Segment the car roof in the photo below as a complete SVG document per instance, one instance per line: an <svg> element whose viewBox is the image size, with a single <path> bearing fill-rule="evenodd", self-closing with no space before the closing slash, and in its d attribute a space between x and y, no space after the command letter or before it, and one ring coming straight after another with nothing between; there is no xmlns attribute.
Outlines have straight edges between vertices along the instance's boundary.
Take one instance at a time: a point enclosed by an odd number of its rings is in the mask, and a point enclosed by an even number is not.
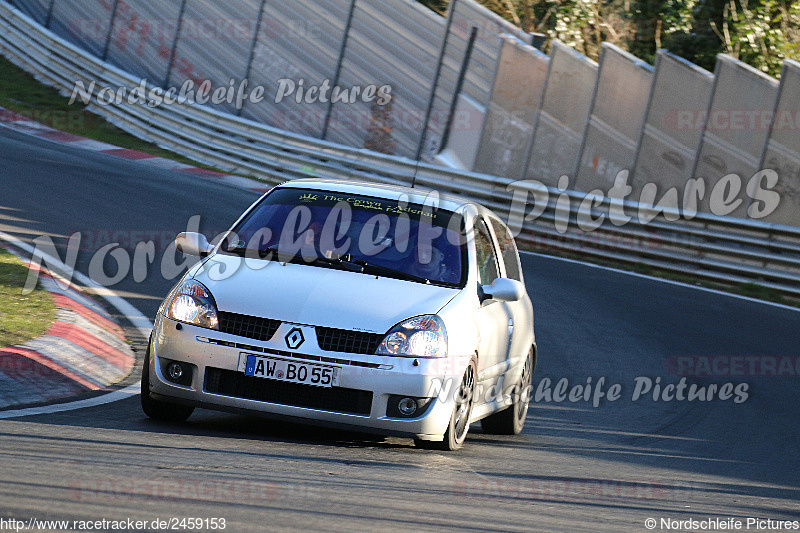
<svg viewBox="0 0 800 533"><path fill-rule="evenodd" d="M462 197L425 188L414 188L398 185L368 182L364 181L326 178L304 178L281 183L278 187L302 188L319 190L336 191L344 193L359 194L387 199L396 199L403 195L407 195L409 203L423 204L430 193L435 192L439 195L439 208L454 212L466 204L474 206L478 212L491 212L487 208L476 202Z"/></svg>

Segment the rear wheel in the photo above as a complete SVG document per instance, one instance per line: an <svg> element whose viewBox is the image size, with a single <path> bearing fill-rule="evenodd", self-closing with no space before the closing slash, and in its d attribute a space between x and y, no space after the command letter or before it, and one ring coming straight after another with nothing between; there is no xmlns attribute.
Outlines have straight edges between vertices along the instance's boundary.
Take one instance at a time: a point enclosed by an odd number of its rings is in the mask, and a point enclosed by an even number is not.
<svg viewBox="0 0 800 533"><path fill-rule="evenodd" d="M141 393L140 397L142 409L147 416L153 419L158 420L174 422L181 422L186 420L194 411L193 407L186 406L155 400L150 397L149 383L150 351L150 344L149 342L142 371L141 386Z"/></svg>
<svg viewBox="0 0 800 533"><path fill-rule="evenodd" d="M431 441L415 440L415 445L419 448L452 451L461 448L466 438L469 428L469 421L474 401L477 367L474 358L469 364L463 377L461 385L455 397L455 404L447 430L442 441Z"/></svg>
<svg viewBox="0 0 800 533"><path fill-rule="evenodd" d="M481 420L481 424L483 431L490 434L511 435L519 434L523 430L527 415L531 393L532 376L535 363L533 347L531 348L524 364L522 373L519 381L511 394L511 405L508 407Z"/></svg>

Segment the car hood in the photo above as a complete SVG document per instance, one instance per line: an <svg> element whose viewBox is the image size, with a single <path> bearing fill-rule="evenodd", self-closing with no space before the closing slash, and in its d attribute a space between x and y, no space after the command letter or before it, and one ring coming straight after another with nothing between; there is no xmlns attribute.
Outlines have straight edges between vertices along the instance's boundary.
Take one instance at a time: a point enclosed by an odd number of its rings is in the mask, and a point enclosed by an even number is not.
<svg viewBox="0 0 800 533"><path fill-rule="evenodd" d="M210 290L220 311L270 318L292 323L380 333L384 333L399 322L413 316L436 313L458 293L459 289L449 288L322 267L273 261L246 260L257 268L249 268L242 257L216 254L192 270L191 276Z"/></svg>

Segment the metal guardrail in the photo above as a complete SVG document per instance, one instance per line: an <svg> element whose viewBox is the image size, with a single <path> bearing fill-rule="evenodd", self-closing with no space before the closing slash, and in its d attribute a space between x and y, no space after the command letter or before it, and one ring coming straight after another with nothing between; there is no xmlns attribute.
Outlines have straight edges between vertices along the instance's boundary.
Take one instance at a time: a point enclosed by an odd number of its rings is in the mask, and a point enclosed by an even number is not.
<svg viewBox="0 0 800 533"><path fill-rule="evenodd" d="M273 182L302 177L331 177L408 184L415 173L418 186L457 194L474 199L501 214L522 219L526 207L512 204L512 191L523 190L529 185L505 178L445 168L404 158L356 149L276 129L201 106L185 103L153 108L143 105L125 103L119 106L91 104L90 109L126 131L198 161ZM532 248L576 253L600 259L635 264L723 283L756 283L792 297L800 298L800 229L745 219L698 214L690 220L670 221L652 209L642 208L643 213L658 215L646 225L632 221L618 227L607 218L595 231L583 232L576 225L578 206L585 194L546 188L550 200L538 219L526 222L516 239ZM142 81L61 39L4 2L0 1L0 49L5 56L41 81L69 95L78 79L87 86L96 80L95 95L102 87L135 87ZM568 214L556 202L562 193L571 199ZM593 215L608 214L609 200L592 209ZM622 203L630 213L639 213L641 206L632 202ZM567 231L558 232L556 220L569 221Z"/></svg>

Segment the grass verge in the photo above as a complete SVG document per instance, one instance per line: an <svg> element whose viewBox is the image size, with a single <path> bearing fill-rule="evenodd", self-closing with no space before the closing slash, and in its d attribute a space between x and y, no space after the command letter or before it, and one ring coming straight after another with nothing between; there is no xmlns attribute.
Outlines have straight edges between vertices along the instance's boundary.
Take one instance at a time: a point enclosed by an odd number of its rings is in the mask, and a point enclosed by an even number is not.
<svg viewBox="0 0 800 533"><path fill-rule="evenodd" d="M52 298L48 292L39 286L33 292L27 295L22 295L22 290L28 275L28 268L24 262L4 249L0 248L0 348L23 343L44 333L55 319L55 305Z"/></svg>

